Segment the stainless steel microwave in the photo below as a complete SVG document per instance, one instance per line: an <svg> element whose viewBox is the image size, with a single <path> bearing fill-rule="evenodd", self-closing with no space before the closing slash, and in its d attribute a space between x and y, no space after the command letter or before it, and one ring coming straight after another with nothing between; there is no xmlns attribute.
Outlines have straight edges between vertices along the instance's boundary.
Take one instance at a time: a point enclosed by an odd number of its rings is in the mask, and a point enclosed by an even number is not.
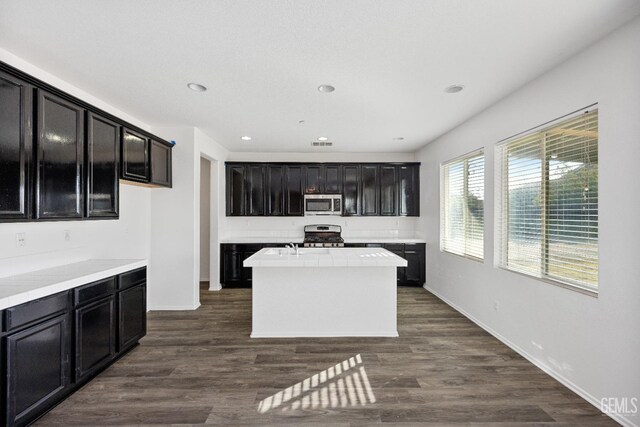
<svg viewBox="0 0 640 427"><path fill-rule="evenodd" d="M304 216L318 216L322 215L329 216L340 216L342 213L342 196L340 195L313 194L313 195L304 195Z"/></svg>

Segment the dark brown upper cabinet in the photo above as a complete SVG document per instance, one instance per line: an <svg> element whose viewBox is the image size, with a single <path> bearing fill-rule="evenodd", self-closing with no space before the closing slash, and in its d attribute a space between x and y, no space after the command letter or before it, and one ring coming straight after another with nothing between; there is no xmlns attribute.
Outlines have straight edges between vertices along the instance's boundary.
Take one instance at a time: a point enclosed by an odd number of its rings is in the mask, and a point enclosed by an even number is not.
<svg viewBox="0 0 640 427"><path fill-rule="evenodd" d="M300 216L304 214L303 203L304 193L341 194L343 198L343 216L419 216L419 163L347 163L341 164L303 163L272 163L228 162L226 166L226 199L227 216Z"/></svg>
<svg viewBox="0 0 640 427"><path fill-rule="evenodd" d="M265 166L260 164L251 164L246 167L246 180L245 184L247 193L246 210L245 214L251 216L261 216L265 214Z"/></svg>
<svg viewBox="0 0 640 427"><path fill-rule="evenodd" d="M385 216L393 216L397 215L397 207L398 203L397 192L398 185L397 174L397 167L394 165L380 165L379 174L380 172L380 215Z"/></svg>
<svg viewBox="0 0 640 427"><path fill-rule="evenodd" d="M380 214L379 197L380 192L379 169L378 165L362 164L361 169L361 215L366 216L376 216Z"/></svg>
<svg viewBox="0 0 640 427"><path fill-rule="evenodd" d="M42 220L118 219L119 180L123 179L159 186L171 187L171 170L172 144L25 73L0 61L0 222L14 222Z"/></svg>
<svg viewBox="0 0 640 427"><path fill-rule="evenodd" d="M87 217L91 218L118 217L119 209L119 172L120 150L120 125L90 111L87 115L87 174L86 178L87 186Z"/></svg>
<svg viewBox="0 0 640 427"><path fill-rule="evenodd" d="M162 143L152 139L150 142L150 164L151 170L150 179L150 183L155 185L168 187L172 187L172 148Z"/></svg>
<svg viewBox="0 0 640 427"><path fill-rule="evenodd" d="M340 165L310 164L304 166L305 194L340 194L342 191L342 184L341 169Z"/></svg>
<svg viewBox="0 0 640 427"><path fill-rule="evenodd" d="M72 103L66 101L43 90L38 90L38 112L37 127L38 131L36 155L37 164L36 177L36 212L37 218L46 219L66 219L83 217L83 197L84 131L84 109Z"/></svg>
<svg viewBox="0 0 640 427"><path fill-rule="evenodd" d="M284 215L285 211L284 183L285 175L285 165L268 165L266 168L266 193L267 201L266 215L271 216L280 216Z"/></svg>
<svg viewBox="0 0 640 427"><path fill-rule="evenodd" d="M347 216L360 215L360 199L359 195L360 191L360 165L352 164L352 165L343 165L343 178L342 182L343 190L342 194L343 196L343 215Z"/></svg>
<svg viewBox="0 0 640 427"><path fill-rule="evenodd" d="M0 221L13 221L30 219L32 215L31 204L32 128L32 103L33 87L22 80L0 71Z"/></svg>
<svg viewBox="0 0 640 427"><path fill-rule="evenodd" d="M245 201L246 197L245 190L245 165L228 165L226 169L226 216L241 216L245 215Z"/></svg>
<svg viewBox="0 0 640 427"><path fill-rule="evenodd" d="M398 182L398 216L420 216L420 191L419 164L412 164L410 165L400 165L398 168L398 173L399 177Z"/></svg>
<svg viewBox="0 0 640 427"><path fill-rule="evenodd" d="M323 188L322 192L326 194L341 194L342 190L342 169L340 165L322 165L322 174Z"/></svg>
<svg viewBox="0 0 640 427"><path fill-rule="evenodd" d="M285 211L287 216L301 216L304 214L303 207L303 166L295 165L287 165L285 171Z"/></svg>
<svg viewBox="0 0 640 427"><path fill-rule="evenodd" d="M304 184L305 188L304 193L307 194L317 194L322 193L323 190L322 169L321 165L308 165L304 167Z"/></svg>
<svg viewBox="0 0 640 427"><path fill-rule="evenodd" d="M123 127L122 136L122 178L133 181L142 182L149 182L150 177L149 158L149 142L148 138L141 134Z"/></svg>

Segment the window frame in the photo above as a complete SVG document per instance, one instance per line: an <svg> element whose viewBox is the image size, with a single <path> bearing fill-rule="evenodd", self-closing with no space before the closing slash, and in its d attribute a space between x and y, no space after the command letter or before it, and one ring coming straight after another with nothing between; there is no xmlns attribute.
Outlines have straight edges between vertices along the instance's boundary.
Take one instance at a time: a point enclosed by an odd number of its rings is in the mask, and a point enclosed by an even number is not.
<svg viewBox="0 0 640 427"><path fill-rule="evenodd" d="M545 257L540 259L540 276L508 267L508 251L504 248L509 244L508 231L503 230L504 225L508 223L509 210L508 199L505 195L506 182L502 179L508 175L508 164L503 151L504 147L515 140L539 133L543 133L586 113L597 112L598 127L600 117L598 102L588 106L529 129L504 139L495 144L494 156L495 160L494 219L494 267L546 283L564 288L597 298L600 290L600 259L599 252L600 244L599 233L596 240L597 254L597 284L594 286L564 278L548 275L549 255L548 251L544 251ZM545 161L542 162L541 181L541 197L543 201L541 209L544 213L541 218L541 239L543 246L549 239L549 227L548 213L550 208L549 187L549 166L546 153L548 148L545 140L541 148ZM599 197L598 198L598 231L600 230ZM600 142L598 133L597 146L598 154L600 151ZM598 171L600 166L598 158Z"/></svg>
<svg viewBox="0 0 640 427"><path fill-rule="evenodd" d="M486 222L486 218L485 214L486 210L486 178L486 158L485 147L482 147L466 153L440 163L440 231L439 248L440 252L450 254L477 262L484 263L486 257L485 252ZM446 216L445 201L447 197L446 193L448 178L445 173L447 166L451 165L458 162L463 162L463 196L465 200L468 194L469 183L468 170L468 161L480 155L483 159L483 172L482 176L483 186L483 213L482 236L482 256L478 257L467 253L463 253L455 252L445 248L445 240ZM464 224L465 234L467 233L467 227L466 220L468 211L466 203L463 211L465 226ZM465 248L466 246L466 236L465 238Z"/></svg>

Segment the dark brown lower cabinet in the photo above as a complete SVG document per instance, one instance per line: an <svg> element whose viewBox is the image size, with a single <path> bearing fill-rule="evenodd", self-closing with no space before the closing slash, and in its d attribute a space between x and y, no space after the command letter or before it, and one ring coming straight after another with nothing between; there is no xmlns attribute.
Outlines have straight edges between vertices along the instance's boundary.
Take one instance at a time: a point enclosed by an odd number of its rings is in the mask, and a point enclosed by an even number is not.
<svg viewBox="0 0 640 427"><path fill-rule="evenodd" d="M76 338L75 367L75 380L79 381L89 376L110 362L116 353L115 313L116 315L114 295L111 295L100 300L75 309Z"/></svg>
<svg viewBox="0 0 640 427"><path fill-rule="evenodd" d="M220 284L225 288L250 288L252 284L252 268L243 266L243 261L261 249L267 247L284 247L284 244L276 244L268 243L266 244L221 244L220 250L221 258ZM397 268L397 285L402 286L424 286L426 274L425 265L426 247L425 243L399 243L391 244L369 243L360 243L358 244L345 244L345 247L382 247L407 260L409 266Z"/></svg>
<svg viewBox="0 0 640 427"><path fill-rule="evenodd" d="M407 267L399 267L397 273L397 282L399 286L423 286L426 279L426 269L425 265L426 247L426 243L401 243L387 244L370 243L366 244L345 244L346 247L382 247L399 256L407 260L408 264Z"/></svg>
<svg viewBox="0 0 640 427"><path fill-rule="evenodd" d="M71 328L68 314L64 314L49 320L8 336L5 340L6 379L5 420L8 426L19 426L27 424L36 418L64 395L69 385L70 361L71 347L70 342Z"/></svg>
<svg viewBox="0 0 640 427"><path fill-rule="evenodd" d="M22 426L30 424L133 347L146 334L146 269L143 268L19 305L0 311L0 323L1 349L0 366L2 381L0 407L0 426ZM121 289L116 289L117 282Z"/></svg>
<svg viewBox="0 0 640 427"><path fill-rule="evenodd" d="M119 319L119 343L118 350L123 351L135 345L146 333L146 284L140 284L122 291L118 293Z"/></svg>
<svg viewBox="0 0 640 427"><path fill-rule="evenodd" d="M405 275L404 280L407 285L413 285L422 286L425 282L425 244L405 244L404 257L408 262L408 265L405 269Z"/></svg>
<svg viewBox="0 0 640 427"><path fill-rule="evenodd" d="M243 261L267 245L261 244L221 244L221 267L220 280L223 287L228 288L250 288L252 283L252 269L247 267L243 267Z"/></svg>

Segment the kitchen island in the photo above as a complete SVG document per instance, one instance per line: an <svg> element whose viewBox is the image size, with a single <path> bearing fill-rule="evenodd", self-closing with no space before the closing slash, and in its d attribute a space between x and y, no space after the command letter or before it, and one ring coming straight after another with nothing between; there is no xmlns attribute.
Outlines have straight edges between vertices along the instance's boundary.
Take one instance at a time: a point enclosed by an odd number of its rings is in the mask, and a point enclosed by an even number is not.
<svg viewBox="0 0 640 427"><path fill-rule="evenodd" d="M351 337L360 336L397 337L397 267L406 267L407 261L384 248L302 248L297 251L287 248L264 248L244 261L244 266L253 269L252 310L252 338L277 337Z"/></svg>

